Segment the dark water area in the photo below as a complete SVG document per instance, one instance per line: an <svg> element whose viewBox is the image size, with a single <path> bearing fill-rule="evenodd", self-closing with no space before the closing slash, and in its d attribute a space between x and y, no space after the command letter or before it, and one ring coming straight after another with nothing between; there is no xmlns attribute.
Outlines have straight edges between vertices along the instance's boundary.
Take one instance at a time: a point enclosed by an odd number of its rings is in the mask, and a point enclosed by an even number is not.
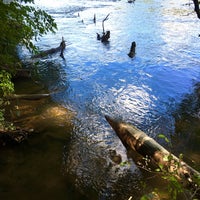
<svg viewBox="0 0 200 200"><path fill-rule="evenodd" d="M198 118L190 122L178 124L175 115L181 119L182 113L179 107L188 94L193 93L195 84L199 82L200 72L199 51L200 53L199 21L193 12L193 7L185 4L189 1L177 1L141 0L131 4L126 1L104 1L74 0L44 1L37 0L36 5L51 14L55 19L58 25L58 30L56 34L49 34L41 38L36 44L43 50L58 46L63 36L66 41L67 46L64 53L65 61L60 58L59 54L40 59L37 70L40 75L41 81L52 93L51 97L53 101L75 113L72 125L68 130L56 129L46 129L40 134L33 137L25 145L21 145L13 149L4 149L0 154L1 158L0 169L1 173L0 186L0 199L97 199L101 200L106 199L127 199L131 196L135 199L139 199L142 195L152 191L156 188L163 190L165 186L161 179L153 177L145 180L146 175L140 170L128 156L126 150L104 118L105 114L122 119L133 124L157 140L157 135L161 133L172 140L173 145L172 151L177 153L186 153L189 162L199 169L199 126L193 131L189 128L199 123ZM96 33L102 33L102 20L110 13L109 17L105 24L105 29L112 31L109 44L104 44L96 39ZM122 158L122 164L118 165L112 162L110 154L114 149ZM136 41L136 55L132 59L127 57L132 41ZM22 55L23 60L30 56L24 51ZM96 13L96 24L92 21ZM186 141L185 138L193 138ZM166 145L162 140L162 145Z"/></svg>

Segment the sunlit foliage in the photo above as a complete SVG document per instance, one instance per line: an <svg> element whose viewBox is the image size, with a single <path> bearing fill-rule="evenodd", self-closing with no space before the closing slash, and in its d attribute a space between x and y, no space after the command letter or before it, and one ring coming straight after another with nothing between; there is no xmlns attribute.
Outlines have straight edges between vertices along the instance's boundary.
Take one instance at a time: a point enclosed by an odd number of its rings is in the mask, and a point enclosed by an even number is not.
<svg viewBox="0 0 200 200"><path fill-rule="evenodd" d="M32 39L37 40L39 36L43 35L50 31L54 32L56 28L56 24L51 16L44 11L33 6L31 4L27 5L25 3L21 3L21 1L13 1L8 4L4 3L3 0L0 0L0 17L1 15L0 22L0 46L1 44L0 53L0 66L9 64L9 66L11 62L16 62L15 58L16 52L16 46L19 44L26 46L31 52L37 50L33 44ZM31 0L27 0L24 2L34 2Z"/></svg>

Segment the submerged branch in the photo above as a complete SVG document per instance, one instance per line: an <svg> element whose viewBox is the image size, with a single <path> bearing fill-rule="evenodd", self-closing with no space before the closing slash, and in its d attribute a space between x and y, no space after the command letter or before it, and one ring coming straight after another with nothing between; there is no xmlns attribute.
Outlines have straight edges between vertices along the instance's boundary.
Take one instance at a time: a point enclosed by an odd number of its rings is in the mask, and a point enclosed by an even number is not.
<svg viewBox="0 0 200 200"><path fill-rule="evenodd" d="M21 99L26 100L37 100L48 97L51 95L47 93L48 94L15 94L7 96L6 99L9 100Z"/></svg>

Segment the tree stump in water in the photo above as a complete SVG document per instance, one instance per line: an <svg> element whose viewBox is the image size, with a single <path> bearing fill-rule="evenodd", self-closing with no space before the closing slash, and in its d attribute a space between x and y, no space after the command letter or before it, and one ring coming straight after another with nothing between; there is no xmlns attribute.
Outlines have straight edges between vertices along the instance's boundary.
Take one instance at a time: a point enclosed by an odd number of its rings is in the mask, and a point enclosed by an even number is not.
<svg viewBox="0 0 200 200"><path fill-rule="evenodd" d="M101 40L101 42L105 43L109 42L108 39L109 41L110 35L110 31L106 31L105 33L104 23L107 19L108 21L108 18L110 14L108 14L104 19L102 22L103 33L102 37L98 32L97 35L97 40ZM96 18L95 19L96 21Z"/></svg>
<svg viewBox="0 0 200 200"><path fill-rule="evenodd" d="M135 54L136 42L132 42L131 49L130 47L130 52L128 54L129 57L132 58L136 55Z"/></svg>
<svg viewBox="0 0 200 200"><path fill-rule="evenodd" d="M109 42L110 35L110 31L105 31L107 32L102 34L104 35L100 36L101 35L97 33L97 39L100 40L101 40L101 42L105 43Z"/></svg>
<svg viewBox="0 0 200 200"><path fill-rule="evenodd" d="M94 14L93 22L96 24L96 14Z"/></svg>
<svg viewBox="0 0 200 200"><path fill-rule="evenodd" d="M136 1L134 0L128 0L128 3L134 3Z"/></svg>

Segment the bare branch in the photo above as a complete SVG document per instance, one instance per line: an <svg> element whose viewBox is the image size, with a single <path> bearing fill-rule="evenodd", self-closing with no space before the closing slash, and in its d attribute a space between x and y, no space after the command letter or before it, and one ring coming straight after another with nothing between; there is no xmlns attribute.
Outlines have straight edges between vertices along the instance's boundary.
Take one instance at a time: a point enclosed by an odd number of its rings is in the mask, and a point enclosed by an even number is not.
<svg viewBox="0 0 200 200"><path fill-rule="evenodd" d="M105 34L104 23L107 19L108 21L108 18L110 14L110 12L103 20L102 22L103 34Z"/></svg>

